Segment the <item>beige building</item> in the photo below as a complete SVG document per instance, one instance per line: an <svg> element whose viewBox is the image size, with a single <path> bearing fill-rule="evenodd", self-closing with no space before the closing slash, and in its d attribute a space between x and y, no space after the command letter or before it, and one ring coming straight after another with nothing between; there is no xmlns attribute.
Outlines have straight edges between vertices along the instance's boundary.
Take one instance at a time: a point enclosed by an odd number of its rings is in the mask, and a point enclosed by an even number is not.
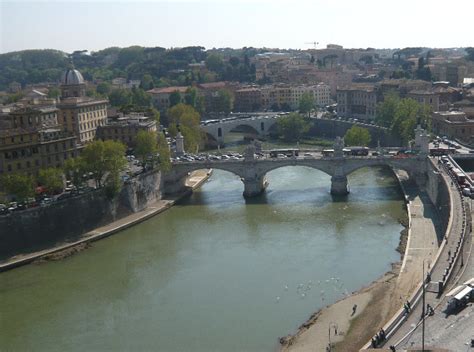
<svg viewBox="0 0 474 352"><path fill-rule="evenodd" d="M419 103L430 107L432 112L434 112L439 111L440 103L440 98L438 94L434 92L427 90L413 90L415 91L410 91L407 95L408 98L411 98L415 100Z"/></svg>
<svg viewBox="0 0 474 352"><path fill-rule="evenodd" d="M151 118L138 113L132 113L126 116L119 116L115 118L108 119L107 125L98 126L97 137L103 140L110 140L119 141L132 148L136 145L136 137L139 131L157 132L157 123Z"/></svg>
<svg viewBox="0 0 474 352"><path fill-rule="evenodd" d="M442 112L434 112L432 115L432 129L434 133L440 136L446 136L451 139L457 139L469 143L474 142L474 120L468 119L465 112L459 111L444 111Z"/></svg>
<svg viewBox="0 0 474 352"><path fill-rule="evenodd" d="M152 89L146 92L151 95L154 105L160 110L167 110L170 106L170 95L175 92L180 92L182 100L183 99L188 87L180 86L173 86L175 87L157 88Z"/></svg>
<svg viewBox="0 0 474 352"><path fill-rule="evenodd" d="M48 107L33 107L19 108L14 110L7 115L2 115L2 120L6 120L3 124L4 128L0 131L0 174L5 173L13 173L22 172L30 174L36 174L40 168L55 167L61 167L67 159L77 156L76 143L76 137L71 133L63 131L58 124L57 119L58 108L50 106Z"/></svg>
<svg viewBox="0 0 474 352"><path fill-rule="evenodd" d="M376 115L377 93L373 86L359 86L353 85L351 87L337 90L337 112L339 116L367 120L374 120Z"/></svg>
<svg viewBox="0 0 474 352"><path fill-rule="evenodd" d="M61 98L57 106L59 110L58 117L58 121L62 129L67 132L73 133L77 137L79 145L95 140L97 127L105 125L107 118L107 108L108 100L104 99L96 99L85 96L86 85L83 78L79 71L73 69L69 69L62 75L61 86Z"/></svg>

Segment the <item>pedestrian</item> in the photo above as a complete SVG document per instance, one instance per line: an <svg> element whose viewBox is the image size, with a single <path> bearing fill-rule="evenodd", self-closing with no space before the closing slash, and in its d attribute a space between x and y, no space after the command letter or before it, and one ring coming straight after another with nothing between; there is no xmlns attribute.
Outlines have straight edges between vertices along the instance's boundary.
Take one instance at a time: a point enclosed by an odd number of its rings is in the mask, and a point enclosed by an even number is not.
<svg viewBox="0 0 474 352"><path fill-rule="evenodd" d="M372 337L371 340L371 346L374 348L378 347L377 346L376 342L374 337Z"/></svg>
<svg viewBox="0 0 474 352"><path fill-rule="evenodd" d="M383 328L380 328L379 334L382 341L384 341L386 337L385 332Z"/></svg>
<svg viewBox="0 0 474 352"><path fill-rule="evenodd" d="M408 311L411 311L411 304L407 299L406 303L408 308Z"/></svg>
<svg viewBox="0 0 474 352"><path fill-rule="evenodd" d="M451 252L452 251L448 250L448 262L451 256Z"/></svg>
<svg viewBox="0 0 474 352"><path fill-rule="evenodd" d="M334 329L335 331L335 335L339 334L337 332L337 328L335 325Z"/></svg>
<svg viewBox="0 0 474 352"><path fill-rule="evenodd" d="M356 312L357 308L357 304L354 304L353 308L352 309L352 314L353 316Z"/></svg>
<svg viewBox="0 0 474 352"><path fill-rule="evenodd" d="M396 352L396 350L395 346L392 345L389 347L392 352Z"/></svg>

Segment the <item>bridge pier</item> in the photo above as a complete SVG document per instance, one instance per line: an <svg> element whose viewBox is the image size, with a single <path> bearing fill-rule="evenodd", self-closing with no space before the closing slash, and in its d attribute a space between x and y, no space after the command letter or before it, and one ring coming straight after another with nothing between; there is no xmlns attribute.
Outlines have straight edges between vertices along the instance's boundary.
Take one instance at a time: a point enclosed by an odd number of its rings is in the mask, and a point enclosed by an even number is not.
<svg viewBox="0 0 474 352"><path fill-rule="evenodd" d="M263 175L262 177L243 179L242 180L244 184L244 189L243 196L247 198L258 196L264 192L268 184L268 183Z"/></svg>
<svg viewBox="0 0 474 352"><path fill-rule="evenodd" d="M343 175L335 175L331 177L331 189L330 193L333 195L347 195L349 192L348 187L347 176Z"/></svg>

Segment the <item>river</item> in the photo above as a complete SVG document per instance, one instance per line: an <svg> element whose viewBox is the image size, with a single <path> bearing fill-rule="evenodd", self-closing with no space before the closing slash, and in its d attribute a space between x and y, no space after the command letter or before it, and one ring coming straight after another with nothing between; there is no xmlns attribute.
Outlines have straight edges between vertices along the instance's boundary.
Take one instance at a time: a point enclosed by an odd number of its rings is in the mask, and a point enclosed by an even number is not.
<svg viewBox="0 0 474 352"><path fill-rule="evenodd" d="M202 188L173 208L141 224L94 244L87 250L61 261L30 265L0 274L0 351L102 351L106 350L207 351L273 351L278 345L278 337L292 332L316 310L369 283L390 269L390 264L400 259L396 249L402 227L397 220L404 215L402 198L396 181L389 170L375 168L359 170L349 176L351 194L345 199L334 199L329 195L330 177L319 171L303 167L286 167L270 172L267 176L269 186L265 194L248 202L242 197L243 184L235 175L217 170Z"/></svg>

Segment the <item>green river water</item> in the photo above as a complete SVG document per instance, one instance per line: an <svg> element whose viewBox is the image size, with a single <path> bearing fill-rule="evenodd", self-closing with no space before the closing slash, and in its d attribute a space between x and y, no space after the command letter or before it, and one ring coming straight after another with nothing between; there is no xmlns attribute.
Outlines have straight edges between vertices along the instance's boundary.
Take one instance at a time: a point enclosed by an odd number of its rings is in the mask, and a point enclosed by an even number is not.
<svg viewBox="0 0 474 352"><path fill-rule="evenodd" d="M352 193L345 199L334 200L329 194L330 177L317 170L301 167L287 167L271 171L267 176L269 186L265 194L247 203L242 196L243 184L237 176L217 169L202 188L173 208L141 224L94 244L87 250L60 261L30 265L0 274L0 351L272 351L278 347L278 337L292 332L315 311L368 284L388 270L391 263L400 259L396 249L402 227L397 220L404 214L402 197L396 181L389 170L375 168L359 170L348 177Z"/></svg>

